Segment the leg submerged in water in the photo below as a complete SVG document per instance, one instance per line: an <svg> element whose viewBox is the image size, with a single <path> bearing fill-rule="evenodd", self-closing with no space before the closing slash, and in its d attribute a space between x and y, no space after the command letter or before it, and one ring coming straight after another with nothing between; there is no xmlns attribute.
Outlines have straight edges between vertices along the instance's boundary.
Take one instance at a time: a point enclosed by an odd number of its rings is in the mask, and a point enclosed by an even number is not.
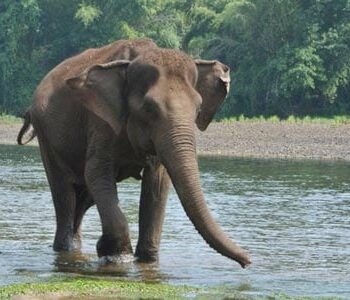
<svg viewBox="0 0 350 300"><path fill-rule="evenodd" d="M115 256L123 254L132 254L132 249L129 234L129 230L127 221L116 200L117 191L113 172L111 164L92 159L88 161L85 171L85 179L90 193L97 206L102 225L102 235L97 244L97 252L99 257L110 256Z"/></svg>
<svg viewBox="0 0 350 300"><path fill-rule="evenodd" d="M145 262L150 262L157 261L160 243L168 192L170 187L170 179L163 165L162 166L156 158L155 160L144 169L142 183L139 213L139 237L135 255L138 259L138 261Z"/></svg>

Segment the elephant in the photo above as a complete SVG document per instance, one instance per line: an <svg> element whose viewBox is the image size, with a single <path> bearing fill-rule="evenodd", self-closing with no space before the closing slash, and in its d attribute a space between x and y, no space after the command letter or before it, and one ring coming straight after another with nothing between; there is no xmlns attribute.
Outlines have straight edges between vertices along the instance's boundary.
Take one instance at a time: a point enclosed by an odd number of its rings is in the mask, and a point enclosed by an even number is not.
<svg viewBox="0 0 350 300"><path fill-rule="evenodd" d="M198 232L211 247L221 254L238 262L243 268L251 263L248 253L227 236L213 218L207 206L201 187L196 151L195 126L204 132L228 93L230 81L230 68L217 60L196 60L179 50L161 48L149 39L130 40L119 40L100 48L89 49L60 63L45 76L34 92L32 104L24 115L24 123L17 137L18 144L24 144L36 136L38 140L41 156L51 191L56 215L56 230L53 247L55 251L69 251L79 248L81 244L81 224L84 214L92 205L96 205L102 225L102 234L97 243L97 253L99 257L119 256L125 254L133 254L127 221L118 204L117 183L131 176L141 181L141 191L139 211L139 234L135 255L139 261L150 262L157 261L167 196L171 184L173 184L184 210ZM33 128L29 140L23 141L23 136L29 133L30 124Z"/></svg>

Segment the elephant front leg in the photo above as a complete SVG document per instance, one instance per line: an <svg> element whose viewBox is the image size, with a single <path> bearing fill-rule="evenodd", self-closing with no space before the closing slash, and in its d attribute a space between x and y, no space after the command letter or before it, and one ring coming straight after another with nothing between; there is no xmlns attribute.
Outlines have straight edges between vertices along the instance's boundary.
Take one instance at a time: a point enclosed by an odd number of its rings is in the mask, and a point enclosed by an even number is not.
<svg viewBox="0 0 350 300"><path fill-rule="evenodd" d="M109 256L113 256L132 253L132 249L129 234L128 223L118 204L116 185L112 170L109 166L105 167L100 167L107 164L101 164L101 162L93 160L86 166L85 179L90 193L97 207L100 217L102 225L102 235L97 244L97 252L99 257Z"/></svg>
<svg viewBox="0 0 350 300"><path fill-rule="evenodd" d="M163 165L160 164L158 160L155 158L150 161L148 166L144 169L142 183L139 213L139 237L135 255L139 261L146 262L152 262L158 260L158 255L161 237L162 228L163 224L167 198L170 185L170 179Z"/></svg>

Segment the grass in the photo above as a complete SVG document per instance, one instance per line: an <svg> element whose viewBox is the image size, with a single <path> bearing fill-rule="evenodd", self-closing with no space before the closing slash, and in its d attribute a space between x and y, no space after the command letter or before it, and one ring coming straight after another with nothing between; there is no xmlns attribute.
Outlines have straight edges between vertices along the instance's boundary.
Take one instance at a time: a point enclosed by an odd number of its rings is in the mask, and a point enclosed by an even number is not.
<svg viewBox="0 0 350 300"><path fill-rule="evenodd" d="M0 113L0 124L4 124L9 125L13 124L22 123L22 119L14 116L13 115L3 114L5 113Z"/></svg>
<svg viewBox="0 0 350 300"><path fill-rule="evenodd" d="M310 116L298 117L291 115L286 119L282 119L277 116L272 116L266 117L262 116L252 117L247 117L243 115L238 116L234 116L229 118L224 118L218 122L230 123L235 121L246 122L269 122L273 123L284 122L293 124L297 123L302 124L308 124L312 123L323 124L332 124L337 125L346 124L350 124L350 115L341 115L329 117L319 117L315 116L315 117Z"/></svg>
<svg viewBox="0 0 350 300"><path fill-rule="evenodd" d="M201 292L197 288L182 286L174 286L157 283L147 283L135 281L110 280L106 279L78 278L73 278L57 279L51 282L41 283L16 284L0 288L0 299L10 299L14 296L18 295L35 296L41 296L47 299L54 295L59 295L71 298L83 299L85 297L97 297L131 299L138 299L142 298L153 299L183 299L187 295Z"/></svg>
<svg viewBox="0 0 350 300"><path fill-rule="evenodd" d="M338 299L336 298L326 298L294 297L283 294L276 294L262 297L245 295L239 292L239 290L229 291L224 288L210 289L203 289L186 286L177 286L159 283L148 283L136 281L131 281L111 279L101 279L81 277L76 278L68 277L63 278L56 277L50 281L42 283L32 283L11 285L6 287L0 288L0 299L10 299L15 296L22 296L26 297L35 296L35 299L60 299L60 297L67 299L84 299L86 298L90 300L96 299L194 299L216 299L249 300L257 299L268 300L287 300Z"/></svg>

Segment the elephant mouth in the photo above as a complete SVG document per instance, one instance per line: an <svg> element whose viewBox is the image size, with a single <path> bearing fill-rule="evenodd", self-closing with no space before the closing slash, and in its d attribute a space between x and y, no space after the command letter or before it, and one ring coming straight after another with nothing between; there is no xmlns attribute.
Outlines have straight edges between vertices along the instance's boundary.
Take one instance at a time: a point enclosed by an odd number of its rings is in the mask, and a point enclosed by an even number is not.
<svg viewBox="0 0 350 300"><path fill-rule="evenodd" d="M147 161L154 158L158 156L156 149L153 142L150 142L147 148L141 149L141 152L139 152L140 157L141 157L146 161Z"/></svg>
<svg viewBox="0 0 350 300"><path fill-rule="evenodd" d="M130 141L130 149L133 153L136 160L141 161L147 161L149 157L154 157L158 155L155 145L153 141L149 139L147 142L139 143L132 143L134 142Z"/></svg>

